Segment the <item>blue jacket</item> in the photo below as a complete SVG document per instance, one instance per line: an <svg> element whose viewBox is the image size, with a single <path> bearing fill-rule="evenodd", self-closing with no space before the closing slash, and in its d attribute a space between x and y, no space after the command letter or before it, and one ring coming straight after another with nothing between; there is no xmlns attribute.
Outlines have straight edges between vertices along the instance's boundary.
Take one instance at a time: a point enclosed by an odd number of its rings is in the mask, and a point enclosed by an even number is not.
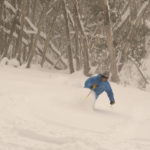
<svg viewBox="0 0 150 150"><path fill-rule="evenodd" d="M83 87L88 88L90 88L91 89L92 85L95 84L97 85L97 88L93 89L92 90L94 91L96 95L96 99L97 99L99 95L105 91L106 92L108 96L110 101L114 101L114 97L112 89L108 81L104 82L101 80L101 75L99 75L91 77L85 81L85 86Z"/></svg>

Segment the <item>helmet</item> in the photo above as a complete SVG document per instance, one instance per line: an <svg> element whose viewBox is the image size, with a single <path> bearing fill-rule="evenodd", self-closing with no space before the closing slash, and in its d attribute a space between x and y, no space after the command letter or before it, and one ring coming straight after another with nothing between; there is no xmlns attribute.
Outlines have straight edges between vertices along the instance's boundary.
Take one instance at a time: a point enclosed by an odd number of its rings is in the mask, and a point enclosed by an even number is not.
<svg viewBox="0 0 150 150"><path fill-rule="evenodd" d="M105 78L109 78L109 74L111 74L107 71L104 72L100 75Z"/></svg>

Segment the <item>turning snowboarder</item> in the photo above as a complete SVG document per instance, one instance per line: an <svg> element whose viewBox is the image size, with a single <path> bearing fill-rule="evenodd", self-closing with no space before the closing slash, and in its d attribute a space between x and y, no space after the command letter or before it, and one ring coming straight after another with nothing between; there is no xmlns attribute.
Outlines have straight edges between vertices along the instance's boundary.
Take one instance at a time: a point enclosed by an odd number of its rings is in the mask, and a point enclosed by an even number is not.
<svg viewBox="0 0 150 150"><path fill-rule="evenodd" d="M95 95L95 99L93 107L94 107L95 103L95 102L99 96L101 94L105 91L106 92L108 96L110 101L110 105L116 104L115 103L115 101L113 92L111 87L108 81L109 76L109 72L105 72L101 74L99 74L99 75L88 78L85 82L85 86L83 87L91 89L93 92L94 90Z"/></svg>

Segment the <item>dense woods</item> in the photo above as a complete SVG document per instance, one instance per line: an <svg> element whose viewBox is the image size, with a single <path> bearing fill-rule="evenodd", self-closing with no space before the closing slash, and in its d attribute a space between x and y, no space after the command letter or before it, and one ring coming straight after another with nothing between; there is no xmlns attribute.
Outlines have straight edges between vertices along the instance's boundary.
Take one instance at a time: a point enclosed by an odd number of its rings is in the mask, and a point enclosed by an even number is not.
<svg viewBox="0 0 150 150"><path fill-rule="evenodd" d="M111 73L111 80L115 82L119 82L119 74L126 63L129 61L136 66L145 84L148 83L147 79L140 68L142 59L144 59L147 54L147 40L150 35L150 0L0 0L0 59L8 58L9 60L13 59L17 59L20 65L24 65L28 68L32 67L32 64L39 64L41 67L50 66L58 70L69 69L70 73L77 71L82 70L85 75L90 75L93 67L94 69L94 73L102 72L109 69Z"/></svg>

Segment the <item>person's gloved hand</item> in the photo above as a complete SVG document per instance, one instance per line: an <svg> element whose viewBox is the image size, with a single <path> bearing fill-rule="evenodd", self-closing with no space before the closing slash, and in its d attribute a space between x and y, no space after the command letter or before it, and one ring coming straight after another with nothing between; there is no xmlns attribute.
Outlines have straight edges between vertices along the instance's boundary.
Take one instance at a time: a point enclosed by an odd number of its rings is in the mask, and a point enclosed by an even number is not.
<svg viewBox="0 0 150 150"><path fill-rule="evenodd" d="M91 89L94 89L98 87L97 84L93 84L91 87Z"/></svg>
<svg viewBox="0 0 150 150"><path fill-rule="evenodd" d="M114 99L113 101L110 101L110 105L116 104L115 103Z"/></svg>

